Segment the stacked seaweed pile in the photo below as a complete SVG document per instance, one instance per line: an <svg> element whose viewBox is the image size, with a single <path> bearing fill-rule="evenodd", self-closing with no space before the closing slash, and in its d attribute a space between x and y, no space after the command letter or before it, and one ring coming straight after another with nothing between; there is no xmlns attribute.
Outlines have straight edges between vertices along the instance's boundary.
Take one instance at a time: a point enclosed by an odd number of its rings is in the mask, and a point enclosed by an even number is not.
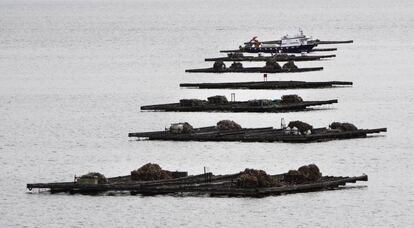
<svg viewBox="0 0 414 228"><path fill-rule="evenodd" d="M82 184L105 184L108 182L106 177L102 174L97 172L90 172L90 173L83 175L79 178L77 179L77 183Z"/></svg>
<svg viewBox="0 0 414 228"><path fill-rule="evenodd" d="M181 123L171 124L170 129L169 129L171 133L180 134L184 134L191 133L193 131L193 127L187 122L183 122L185 123Z"/></svg>
<svg viewBox="0 0 414 228"><path fill-rule="evenodd" d="M243 67L242 63L238 62L233 62L229 68L234 70L243 69Z"/></svg>
<svg viewBox="0 0 414 228"><path fill-rule="evenodd" d="M294 63L293 61L289 61L285 63L282 68L285 69L289 69L287 70L294 69L298 69L298 68Z"/></svg>
<svg viewBox="0 0 414 228"><path fill-rule="evenodd" d="M282 103L299 103L303 102L303 99L299 96L297 94L293 94L291 95L283 95L281 98Z"/></svg>
<svg viewBox="0 0 414 228"><path fill-rule="evenodd" d="M132 180L141 181L150 181L159 180L172 179L172 178L168 171L162 170L160 166L157 164L148 163L136 170L131 171L131 178Z"/></svg>
<svg viewBox="0 0 414 228"><path fill-rule="evenodd" d="M218 122L217 123L216 128L219 130L238 130L242 129L241 125L240 125L235 122L231 120L222 120Z"/></svg>
<svg viewBox="0 0 414 228"><path fill-rule="evenodd" d="M227 98L225 96L217 95L216 96L212 96L207 98L208 102L212 104L227 104L228 102Z"/></svg>
<svg viewBox="0 0 414 228"><path fill-rule="evenodd" d="M264 68L271 71L272 70L281 70L282 68L274 58L271 58L267 60Z"/></svg>
<svg viewBox="0 0 414 228"><path fill-rule="evenodd" d="M236 186L237 186L241 188L248 188L267 187L273 187L280 186L280 183L274 178L273 178L264 171L263 170L249 169L246 168L243 172L240 172L240 174L236 180Z"/></svg>
<svg viewBox="0 0 414 228"><path fill-rule="evenodd" d="M289 172L284 175L283 181L287 183L294 184L300 184L314 182L319 180L322 176L321 172L320 172L318 167L314 164L310 164L308 165L302 166L297 170L293 170L287 171Z"/></svg>
<svg viewBox="0 0 414 228"><path fill-rule="evenodd" d="M359 129L355 126L355 125L351 123L347 123L333 122L329 127L332 129L338 130L343 132L348 131L354 131Z"/></svg>
<svg viewBox="0 0 414 228"><path fill-rule="evenodd" d="M242 188L275 187L286 185L296 184L313 183L318 181L321 179L322 175L318 167L314 164L310 164L302 166L297 170L290 170L280 179L268 175L265 171L261 170L250 169L246 169L242 172L240 174L236 180L236 186Z"/></svg>
<svg viewBox="0 0 414 228"><path fill-rule="evenodd" d="M307 123L300 121L291 121L290 123L289 121L288 127L292 129L294 128L298 129L298 131L302 134L304 134L308 132L308 131L312 131L313 127L313 126Z"/></svg>
<svg viewBox="0 0 414 228"><path fill-rule="evenodd" d="M216 71L221 71L227 68L226 67L226 66L223 61L215 61L213 65L213 69Z"/></svg>

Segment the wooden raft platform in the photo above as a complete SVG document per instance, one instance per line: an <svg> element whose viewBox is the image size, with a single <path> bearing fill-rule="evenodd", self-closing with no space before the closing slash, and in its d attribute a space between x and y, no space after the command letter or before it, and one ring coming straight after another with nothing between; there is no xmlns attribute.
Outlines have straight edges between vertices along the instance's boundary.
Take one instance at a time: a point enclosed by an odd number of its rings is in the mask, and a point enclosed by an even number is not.
<svg viewBox="0 0 414 228"><path fill-rule="evenodd" d="M246 67L234 69L230 68L220 69L215 69L212 67L210 68L192 69L188 69L184 71L190 73L294 73L303 72L318 71L323 70L323 67L311 67L307 68L287 69L271 69L264 67Z"/></svg>
<svg viewBox="0 0 414 228"><path fill-rule="evenodd" d="M190 195L239 197L262 197L274 195L289 194L303 192L310 192L336 189L349 183L355 183L358 181L368 181L368 175L364 175L352 177L332 176L322 176L319 180L300 184L291 183L283 180L287 173L270 176L279 181L280 185L276 187L253 187L247 188L237 186L236 179L242 174L240 173L225 175L213 175L211 172L198 175L193 175L185 177L164 180L148 181L133 181L130 176L122 176L107 179L107 183L101 184L83 184L75 182L35 183L30 183L25 186L30 190L37 189L49 190L52 193L66 192L72 194L78 193L87 194L95 194L110 191L129 191L131 195L139 194L144 196L161 195L165 194L176 195L181 195L186 193Z"/></svg>
<svg viewBox="0 0 414 228"><path fill-rule="evenodd" d="M212 83L182 83L178 86L183 87L192 87L202 89L294 89L315 88L329 88L343 86L352 86L353 84L352 82L340 81L311 82L300 81L254 81L250 82L234 82Z"/></svg>
<svg viewBox="0 0 414 228"><path fill-rule="evenodd" d="M214 102L214 100L207 100L185 99L180 101L180 103L174 103L153 105L141 106L141 110L167 111L168 112L174 111L179 112L207 112L211 111L222 112L282 112L297 111L312 110L308 108L310 107L338 103L337 99L318 101L296 101L292 102L286 101L282 99L272 100L262 100L240 101L229 101L223 96L217 96L219 97L223 97L225 101L219 102Z"/></svg>
<svg viewBox="0 0 414 228"><path fill-rule="evenodd" d="M337 51L337 48L315 48L310 52L326 52L333 51Z"/></svg>
<svg viewBox="0 0 414 228"><path fill-rule="evenodd" d="M148 132L129 133L127 137L135 137L140 139L155 140L182 141L230 141L253 142L277 142L298 143L319 142L340 139L363 138L370 134L376 134L387 131L387 128L367 129L361 129L345 131L340 131L322 127L323 128L313 128L310 134L299 134L293 131L284 129L276 129L272 127L260 128L246 128L231 130L220 130L215 126L209 126L211 127L195 128L189 133L174 133L169 130Z"/></svg>
<svg viewBox="0 0 414 228"><path fill-rule="evenodd" d="M243 49L224 50L220 50L221 53L279 53L279 48L241 48ZM314 48L308 52L322 52L333 51L337 51L337 48ZM296 52L283 52L286 53L298 53Z"/></svg>
<svg viewBox="0 0 414 228"><path fill-rule="evenodd" d="M273 59L279 62L290 61L312 61L319 60L327 58L332 58L337 56L335 55L325 55L303 56L287 55L279 54L271 56L243 56L242 54L238 55L233 55L229 52L229 56L225 57L211 58L206 58L205 61L229 61L238 62L247 61L251 62L266 61L270 59Z"/></svg>

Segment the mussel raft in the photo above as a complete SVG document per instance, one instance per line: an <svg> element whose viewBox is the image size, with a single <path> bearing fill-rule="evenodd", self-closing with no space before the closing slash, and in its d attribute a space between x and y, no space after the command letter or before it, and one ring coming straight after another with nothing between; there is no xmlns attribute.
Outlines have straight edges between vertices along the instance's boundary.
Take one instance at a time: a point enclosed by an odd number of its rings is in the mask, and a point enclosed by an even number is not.
<svg viewBox="0 0 414 228"><path fill-rule="evenodd" d="M246 48L242 47L242 48L230 50L222 50L219 52L224 53L272 53L270 54L280 53L280 48L264 48L258 47L260 48L250 47ZM337 48L312 48L311 50L305 51L308 52L322 52L337 51ZM282 53L301 53L304 51L300 50L299 51L299 52L295 50L290 52L288 51Z"/></svg>
<svg viewBox="0 0 414 228"><path fill-rule="evenodd" d="M275 175L269 175L264 170L248 169L238 173L223 175L215 175L209 171L202 174L188 176L186 172L174 172L162 170L159 165L149 163L136 170L132 171L131 175L108 178L101 174L97 173L91 173L77 178L72 182L38 183L32 183L25 185L29 190L36 189L45 189L52 193L65 192L72 194L76 193L89 194L96 194L111 191L130 192L131 195L135 195L140 194L144 196L166 194L183 196L188 195L242 197L265 197L265 196L336 189L349 183L356 183L356 181L368 181L367 175L351 177L335 176L323 176L316 165L312 164L303 166L296 170L290 170L289 172Z"/></svg>
<svg viewBox="0 0 414 228"><path fill-rule="evenodd" d="M328 128L324 127L316 128L306 123L299 121L291 121L288 126L282 126L279 130L272 127L258 128L243 128L238 124L230 120L223 120L218 122L216 126L197 128L193 128L188 122L171 124L171 127L161 131L129 133L127 137L135 137L139 139L158 140L181 141L230 141L253 142L279 142L298 143L317 142L338 139L363 138L370 134L386 132L387 128L367 129L359 129L352 124L334 122Z"/></svg>
<svg viewBox="0 0 414 228"><path fill-rule="evenodd" d="M335 55L294 55L282 54L278 54L271 56L245 56L241 53L228 53L226 57L210 58L206 58L205 61L228 61L235 62L248 61L252 62L261 61L266 61L269 59L274 59L277 61L312 61L319 60L327 58L332 58L337 56Z"/></svg>
<svg viewBox="0 0 414 228"><path fill-rule="evenodd" d="M213 67L209 68L193 69L188 69L184 72L193 73L294 73L301 72L318 71L323 70L323 67L319 67L299 68L295 65L293 61L289 61L282 66L281 66L273 59L267 59L265 67L243 67L242 63L238 62L234 62L231 66L227 68L223 61L214 61Z"/></svg>
<svg viewBox="0 0 414 228"><path fill-rule="evenodd" d="M308 107L338 103L337 99L318 101L304 101L299 95L285 95L281 97L281 99L272 100L268 99L241 101L228 101L225 96L216 95L208 98L207 100L191 99L182 99L179 103L175 103L154 105L141 106L141 110L167 111L188 112L206 112L210 111L223 112L282 112L297 111L312 110Z"/></svg>
<svg viewBox="0 0 414 228"><path fill-rule="evenodd" d="M340 81L332 81L316 82L294 81L252 81L250 82L234 82L212 83L182 83L178 86L183 87L192 87L202 89L294 89L315 88L328 88L348 86L352 86L353 84L352 82Z"/></svg>

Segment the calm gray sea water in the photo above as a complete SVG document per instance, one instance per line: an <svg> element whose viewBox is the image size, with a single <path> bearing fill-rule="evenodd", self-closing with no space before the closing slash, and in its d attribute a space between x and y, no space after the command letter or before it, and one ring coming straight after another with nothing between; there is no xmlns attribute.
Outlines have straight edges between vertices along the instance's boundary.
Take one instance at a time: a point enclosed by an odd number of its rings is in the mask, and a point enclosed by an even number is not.
<svg viewBox="0 0 414 228"><path fill-rule="evenodd" d="M414 223L413 157L414 101L413 57L414 47L414 4L410 0L392 1L272 1L167 0L113 1L25 1L1 0L0 8L0 227L107 227L175 227L180 226L227 227L412 227ZM29 193L25 186L29 182L66 181L89 171L99 171L109 176L126 174L148 162L158 162L163 168L200 173L206 165L213 173L234 173L247 167L263 169L271 173L278 173L310 163L318 163L323 173L333 175L369 175L369 181L345 190L289 195L259 199L157 196L145 197L124 195L108 196L57 195ZM324 72L270 75L268 80L349 80L356 84L351 88L316 90L272 91L213 90L179 89L179 82L205 82L261 80L261 74L184 74L184 68L208 67L203 58L219 56L218 50L236 47L255 34L264 39L275 39L286 33L295 33L300 28L313 37L325 39L354 39L354 44L338 46L337 58L331 61L298 63L299 66L324 66ZM288 121L300 119L318 126L326 126L333 121L350 121L363 128L388 127L389 132L383 137L308 144L177 142L135 141L127 137L128 132L161 129L173 122L187 121L196 126L212 125L222 119L233 119L246 127L263 126L279 126L282 116ZM229 113L182 113L140 112L139 105L176 101L181 98L199 98L219 94L230 96L234 91L237 99L276 98L284 94L297 93L307 99L339 98L339 103L329 110L310 112L277 114Z"/></svg>

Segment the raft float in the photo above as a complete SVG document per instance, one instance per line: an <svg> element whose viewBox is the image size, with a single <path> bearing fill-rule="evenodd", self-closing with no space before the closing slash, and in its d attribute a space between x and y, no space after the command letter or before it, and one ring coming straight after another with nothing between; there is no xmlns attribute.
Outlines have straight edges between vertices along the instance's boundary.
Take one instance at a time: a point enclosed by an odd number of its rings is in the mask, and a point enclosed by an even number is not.
<svg viewBox="0 0 414 228"><path fill-rule="evenodd" d="M297 111L312 110L307 107L338 103L338 99L319 101L304 101L299 95L285 95L281 97L281 99L272 100L268 99L263 99L244 101L228 101L225 96L215 95L217 96L208 97L207 100L193 99L181 99L178 103L174 103L153 105L141 106L141 110L167 111L168 112L172 111L181 112L206 112L210 111L225 112L282 112Z"/></svg>
<svg viewBox="0 0 414 228"><path fill-rule="evenodd" d="M29 190L38 189L46 190L52 193L56 193L63 192L73 194L77 193L86 194L97 194L107 192L128 192L132 195L139 194L145 196L159 195L202 196L253 197L262 197L276 195L339 189L340 186L344 186L349 183L355 183L358 181L368 181L368 176L364 174L360 176L349 177L337 176L323 176L316 165L312 164L300 167L298 170L291 170L286 173L271 175L262 170L248 169L238 173L223 175L215 175L210 172L205 172L201 174L188 176L187 172L174 172L163 170L159 165L149 163L131 172L131 175L108 178L99 173L91 173L75 178L73 182L32 183L25 185Z"/></svg>
<svg viewBox="0 0 414 228"><path fill-rule="evenodd" d="M325 127L315 128L311 125L300 121L291 121L288 126L282 125L280 129L276 129L272 127L258 128L243 128L238 124L230 120L223 120L218 122L216 126L212 126L199 128L193 128L188 122L171 124L170 128L161 131L129 133L127 137L135 137L139 139L154 140L183 141L230 141L253 142L276 142L299 143L318 142L339 139L363 138L370 134L375 134L388 131L386 128L368 129L359 129L352 124L334 122L327 128Z"/></svg>

